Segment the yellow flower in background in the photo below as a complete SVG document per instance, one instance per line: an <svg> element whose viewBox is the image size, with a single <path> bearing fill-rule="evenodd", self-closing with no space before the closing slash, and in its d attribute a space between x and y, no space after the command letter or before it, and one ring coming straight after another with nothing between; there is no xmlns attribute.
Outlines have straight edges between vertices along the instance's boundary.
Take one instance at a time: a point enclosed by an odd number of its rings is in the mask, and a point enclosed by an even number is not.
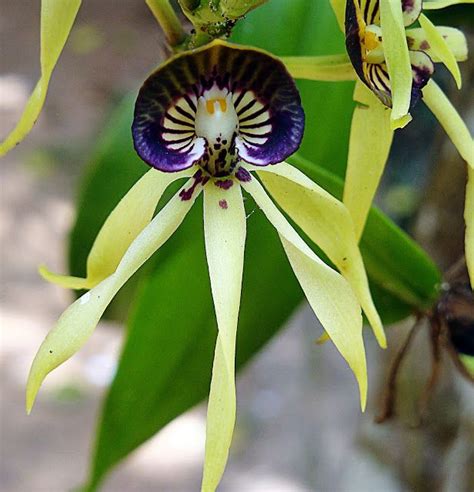
<svg viewBox="0 0 474 492"><path fill-rule="evenodd" d="M452 74L458 87L461 88L461 77L457 62L466 60L468 55L467 44L464 33L451 27L436 26L423 14L421 10L439 9L450 5L474 2L474 0L437 0L421 2L421 0L330 0L340 26L345 33L347 54L315 57L288 57L283 60L289 71L296 78L326 81L357 80L353 99L357 102L352 121L343 201L351 213L358 238L362 234L369 210L385 167L392 142L394 129L405 126L411 119L409 110L422 99L446 132L462 157L467 163L469 181L466 191L465 217L466 225L466 258L472 286L474 286L474 219L473 204L474 143L467 127L447 97L432 78L436 63L443 63ZM418 19L420 27L405 29Z"/></svg>
<svg viewBox="0 0 474 492"><path fill-rule="evenodd" d="M47 279L66 287L92 289L67 308L42 344L32 365L27 386L27 411L31 411L38 391L47 374L78 351L90 336L111 300L132 275L163 245L179 226L199 195L203 193L205 246L218 329L208 409L205 459L202 490L215 490L224 471L232 438L236 409L235 386L235 348L240 302L246 230L246 219L242 191L250 195L276 229L292 267L310 304L327 333L354 373L359 386L361 407L365 408L367 393L367 372L362 330L361 307L369 320L380 345L387 345L382 324L373 304L351 217L345 206L284 160L299 148L304 128L304 114L296 86L282 63L268 53L215 40L207 46L175 56L161 65L145 82L138 95L132 129L136 152L153 168L136 183L106 220L90 252L86 279L56 275L43 268L42 273ZM339 272L324 263L298 234L279 207L326 253ZM153 213L161 196L170 183L180 178L187 181L153 219Z"/></svg>

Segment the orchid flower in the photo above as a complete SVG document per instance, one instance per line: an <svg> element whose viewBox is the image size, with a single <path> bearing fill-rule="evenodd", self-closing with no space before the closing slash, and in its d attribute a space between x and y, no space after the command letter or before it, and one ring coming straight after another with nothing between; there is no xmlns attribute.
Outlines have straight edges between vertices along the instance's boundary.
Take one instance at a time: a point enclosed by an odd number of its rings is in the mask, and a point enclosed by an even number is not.
<svg viewBox="0 0 474 492"><path fill-rule="evenodd" d="M359 386L361 407L365 407L367 391L366 359L362 334L361 306L371 324L380 346L386 345L382 324L373 304L351 217L344 205L284 160L299 148L304 128L304 115L296 86L282 63L266 52L217 40L206 46L174 56L152 73L139 92L132 129L136 152L152 168L135 184L106 220L90 252L85 279L52 274L43 268L42 274L63 287L91 289L68 307L42 344L32 365L27 386L27 411L31 410L38 391L46 375L78 351L92 333L107 306L120 288L176 230L200 194L204 194L204 220L205 246L218 329L209 400L204 471L202 490L216 490L227 460L235 421L235 350L246 236L246 217L242 191L250 195L276 229L292 267L310 304L328 335L355 374ZM340 272L325 264L299 235L280 209L284 211L327 255ZM154 210L165 189L173 180L186 179L185 183L152 220Z"/></svg>
<svg viewBox="0 0 474 492"><path fill-rule="evenodd" d="M41 76L34 89L27 103L19 122L0 145L0 158L22 141L31 130L39 116L45 101L51 76L66 42L81 4L81 0L41 0L41 47L40 52Z"/></svg>
<svg viewBox="0 0 474 492"><path fill-rule="evenodd" d="M409 111L422 99L445 130L462 157L468 164L469 181L466 192L465 218L466 224L466 257L472 285L474 286L474 215L471 205L474 201L473 181L474 167L474 145L469 130L447 97L432 79L435 63L442 62L452 74L458 87L461 88L461 77L457 62L467 60L467 44L463 32L450 27L436 26L423 14L421 10L439 9L449 5L474 2L474 0L435 0L422 2L421 0L330 0L340 26L345 33L347 54L316 57L288 57L283 60L289 71L296 78L327 81L357 80L353 97L357 104L353 113L343 200L350 212L359 238L363 231L368 213L387 161L395 129L405 126L411 119ZM416 21L420 22L420 27L406 29Z"/></svg>

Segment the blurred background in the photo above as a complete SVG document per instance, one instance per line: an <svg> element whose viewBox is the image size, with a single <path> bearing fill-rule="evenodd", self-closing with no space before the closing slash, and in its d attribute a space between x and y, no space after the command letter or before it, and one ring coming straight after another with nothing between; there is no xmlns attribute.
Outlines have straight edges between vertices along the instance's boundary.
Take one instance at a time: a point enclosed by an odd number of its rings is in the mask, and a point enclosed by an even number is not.
<svg viewBox="0 0 474 492"><path fill-rule="evenodd" d="M84 349L47 379L31 417L24 413L24 387L30 363L42 339L72 298L70 293L40 280L36 267L44 262L54 271L66 271L67 236L74 218L74 200L81 171L110 111L126 92L136 89L147 74L165 55L159 29L143 2L103 0L83 3L69 41L54 73L47 102L37 125L25 142L2 160L0 226L1 252L1 317L0 362L1 384L0 489L5 492L67 491L85 482L96 421L103 393L113 377L122 337L120 326L104 321ZM416 405L431 368L427 329L420 332L404 364L400 379L399 418L382 425L375 425L389 365L412 324L412 320L388 330L389 350L381 352L368 332L366 338L370 375L370 393L367 413L360 415L356 386L351 373L331 345L317 346L313 343L321 331L308 307L302 305L289 321L287 327L241 372L238 384L238 420L231 456L220 490L257 492L450 490L474 491L474 402L472 388L455 373L446 357L441 380L429 403L427 423L417 428ZM423 109L404 135L403 143L398 137L377 203L415 236L444 270L458 259L463 248L464 165L434 120ZM202 404L170 424L114 470L102 488L106 491L191 491L199 488L205 435L205 408ZM39 5L35 2L0 1L0 136L4 137L18 119L39 74ZM474 117L472 82L474 69L471 61L462 65L465 85L459 94L440 69L440 79L472 128Z"/></svg>

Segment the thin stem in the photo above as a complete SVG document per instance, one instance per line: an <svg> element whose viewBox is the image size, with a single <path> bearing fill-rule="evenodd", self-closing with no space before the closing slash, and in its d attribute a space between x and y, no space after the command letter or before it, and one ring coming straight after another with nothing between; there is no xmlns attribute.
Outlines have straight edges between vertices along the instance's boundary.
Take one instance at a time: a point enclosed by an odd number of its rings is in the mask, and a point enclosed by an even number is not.
<svg viewBox="0 0 474 492"><path fill-rule="evenodd" d="M174 47L184 42L186 34L176 13L170 4L169 0L145 0L152 13L162 28L166 36L166 38L170 46Z"/></svg>

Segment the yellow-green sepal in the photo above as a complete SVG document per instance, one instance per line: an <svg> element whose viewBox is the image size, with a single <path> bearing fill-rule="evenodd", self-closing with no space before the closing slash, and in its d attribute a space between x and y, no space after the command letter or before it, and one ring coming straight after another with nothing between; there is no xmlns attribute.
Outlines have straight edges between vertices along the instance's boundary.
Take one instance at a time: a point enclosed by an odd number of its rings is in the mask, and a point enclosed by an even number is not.
<svg viewBox="0 0 474 492"><path fill-rule="evenodd" d="M182 200L179 194L175 195L153 220L141 232L132 243L121 260L115 272L82 296L66 309L56 324L46 337L39 349L31 366L26 389L26 410L30 413L37 394L44 379L51 371L68 359L78 351L92 334L98 322L108 305L119 290L128 280L168 239L172 235L184 218L201 190L197 189L189 200ZM195 184L193 179L188 186Z"/></svg>
<svg viewBox="0 0 474 492"><path fill-rule="evenodd" d="M370 292L367 278L354 229L353 222L347 209L343 204L311 180L296 168L286 163L281 163L275 166L261 169L258 174L266 188L281 207L315 244L317 244L334 264L350 285L364 311L378 341L382 347L386 347L386 339L381 321L373 302Z"/></svg>
<svg viewBox="0 0 474 492"><path fill-rule="evenodd" d="M342 53L342 55L310 56L279 57L285 66L294 79L304 79L316 81L341 81L356 80L357 76L351 63L347 55Z"/></svg>
<svg viewBox="0 0 474 492"><path fill-rule="evenodd" d="M269 197L262 186L255 178L250 181L241 183L245 190L249 193L278 232L294 272L311 306L323 327L355 375L359 388L361 408L365 409L367 394L367 373L365 351L362 335L362 319L360 305L351 287L345 278L322 261L301 238Z"/></svg>
<svg viewBox="0 0 474 492"><path fill-rule="evenodd" d="M167 187L174 181L192 176L196 169L192 168L176 173L164 173L153 169L147 172L129 191L120 201L106 219L95 240L87 260L87 277L83 278L56 274L51 272L44 266L39 267L39 272L44 279L65 288L76 289L90 289L96 285L115 271L123 256L132 242L151 220L157 205Z"/></svg>
<svg viewBox="0 0 474 492"><path fill-rule="evenodd" d="M457 111L452 104L449 99L435 82L432 78L423 89L423 99L425 103L437 119L446 132L461 156L468 164L472 168L474 168L474 142L466 125Z"/></svg>
<svg viewBox="0 0 474 492"><path fill-rule="evenodd" d="M41 5L41 48L40 52L41 76L34 89L28 101L20 120L16 126L0 145L0 158L24 139L31 130L40 114L46 97L49 83L52 73L66 42L81 4L81 0L42 0Z"/></svg>
<svg viewBox="0 0 474 492"><path fill-rule="evenodd" d="M466 190L465 204L464 217L466 226L465 237L465 252L466 262L472 290L474 290L474 168L468 166L468 174Z"/></svg>
<svg viewBox="0 0 474 492"><path fill-rule="evenodd" d="M444 8L455 5L464 4L473 4L474 0L425 0L423 3L423 10L435 10Z"/></svg>
<svg viewBox="0 0 474 492"><path fill-rule="evenodd" d="M204 190L204 218L205 246L218 329L207 415L205 458L202 485L202 492L214 492L218 485L225 469L231 443L236 416L235 361L236 336L241 293L246 231L246 218L240 186L235 182L227 191L217 187L211 180Z"/></svg>
<svg viewBox="0 0 474 492"><path fill-rule="evenodd" d="M439 32L436 26L423 14L421 14L418 20L425 33L427 41L431 50L441 62L445 65L452 75L459 90L461 88L462 84L461 74L456 59L447 42L440 31Z"/></svg>
<svg viewBox="0 0 474 492"><path fill-rule="evenodd" d="M363 232L369 211L388 158L393 138L393 132L390 121L390 110L380 102L376 96L362 83L358 82L355 87L354 98L357 104L353 112L349 145L348 160L345 178L343 200L353 219L356 234L358 241Z"/></svg>

